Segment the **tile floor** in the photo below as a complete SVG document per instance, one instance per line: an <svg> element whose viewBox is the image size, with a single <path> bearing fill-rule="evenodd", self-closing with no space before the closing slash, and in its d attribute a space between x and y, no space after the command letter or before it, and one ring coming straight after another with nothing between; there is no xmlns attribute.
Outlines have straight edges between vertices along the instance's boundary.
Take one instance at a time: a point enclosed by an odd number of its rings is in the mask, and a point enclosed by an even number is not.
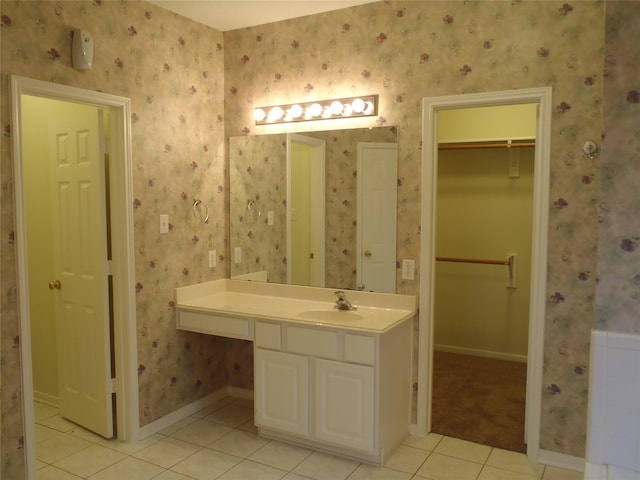
<svg viewBox="0 0 640 480"><path fill-rule="evenodd" d="M42 404L36 404L36 423L38 480L148 480L214 480L268 480L272 479L295 480L423 480L582 480L582 473L530 463L525 455L434 434L425 438L409 437L384 466L380 468L259 437L253 423L253 405L251 401L227 397L215 404L134 445L112 440L106 440L71 423L60 417L57 410Z"/></svg>

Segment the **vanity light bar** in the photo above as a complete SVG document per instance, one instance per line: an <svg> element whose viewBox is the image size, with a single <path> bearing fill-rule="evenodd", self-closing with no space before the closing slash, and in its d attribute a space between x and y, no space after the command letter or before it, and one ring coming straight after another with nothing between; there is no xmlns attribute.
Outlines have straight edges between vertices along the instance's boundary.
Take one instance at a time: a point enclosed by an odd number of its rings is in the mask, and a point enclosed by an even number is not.
<svg viewBox="0 0 640 480"><path fill-rule="evenodd" d="M344 98L265 107L257 107L254 111L255 125L264 125L293 122L345 118L352 118L378 115L378 95L367 95L363 96Z"/></svg>

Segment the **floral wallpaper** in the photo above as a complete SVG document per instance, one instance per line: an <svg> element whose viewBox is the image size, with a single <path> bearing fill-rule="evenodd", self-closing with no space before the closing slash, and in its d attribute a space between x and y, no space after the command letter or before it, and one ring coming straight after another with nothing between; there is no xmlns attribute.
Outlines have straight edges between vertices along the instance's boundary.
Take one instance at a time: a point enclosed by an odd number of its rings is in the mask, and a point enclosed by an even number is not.
<svg viewBox="0 0 640 480"><path fill-rule="evenodd" d="M224 137L283 132L284 128L253 126L252 106L369 93L380 94L380 116L373 121L332 122L331 126L395 125L399 132L398 258L420 258L421 101L423 97L552 85L553 91L550 200L541 449L583 457L585 449L589 336L592 327L638 333L637 261L639 238L637 192L639 66L637 50L630 49L640 33L638 2L562 1L386 1L223 34L140 1L0 1L1 69L0 113L3 131L0 146L1 332L1 471L3 478L23 478L22 425L13 191L7 75L11 73L132 98L135 242L140 410L143 425L225 384L250 385L249 347L175 331L172 307L173 287L228 276L228 211ZM70 68L70 30L82 27L92 32L96 46L93 71L81 72ZM196 224L190 211L194 197L208 203L210 224ZM590 159L581 153L584 140L599 141L605 132L601 157ZM166 236L156 235L158 213L169 213L172 231ZM215 272L206 268L206 251L214 247L223 256ZM420 277L413 282L398 280L399 293L419 293ZM328 130L320 121L312 129Z"/></svg>
<svg viewBox="0 0 640 480"><path fill-rule="evenodd" d="M598 241L598 283L596 299L596 328L616 332L640 334L640 197L639 193L640 174L640 50L628 48L631 42L640 35L640 2L608 2L606 21L606 48L604 54L604 69L603 130L601 160L601 190L597 208L600 226Z"/></svg>
<svg viewBox="0 0 640 480"><path fill-rule="evenodd" d="M231 264L231 275L267 270L269 282L286 283L286 134L272 134L235 137L229 138L230 174L230 244L232 249L240 245L249 258L239 264ZM325 286L330 287L356 289L357 147L358 142L397 143L396 127L353 129L303 132L305 136L316 138L325 142L325 249ZM274 226L268 226L266 215L267 210L274 210ZM251 214L247 206L250 200L256 201Z"/></svg>
<svg viewBox="0 0 640 480"><path fill-rule="evenodd" d="M600 139L602 120L605 2L497 1L386 1L225 33L225 124L228 137L283 132L283 126L254 126L252 106L344 97L367 93L379 93L379 117L346 123L342 126L395 125L399 133L397 258L420 258L421 150L422 125L421 104L423 97L547 86L553 86L553 102L548 259L548 286L545 325L541 449L583 457L585 449L589 350L589 334L594 325L594 304L598 242L598 193L600 174L599 161L584 157L581 146L587 139ZM414 281L397 280L398 293L419 294L420 276ZM292 125L287 130L327 130L320 122L315 125Z"/></svg>
<svg viewBox="0 0 640 480"><path fill-rule="evenodd" d="M24 478L19 324L17 306L14 215L10 134L14 126L10 124L9 73L127 97L132 101L133 194L136 301L137 338L140 424L145 425L228 384L234 370L227 357L228 343L218 338L176 331L173 304L175 287L227 276L226 253L228 223L227 216L223 105L223 34L144 2L92 1L2 1L0 5L2 81L1 100L2 135L1 146L1 234L2 244L1 403L2 478ZM71 31L76 28L86 29L94 36L95 52L92 71L77 71L70 66ZM196 221L191 208L196 197L208 205L210 220L207 225ZM217 269L208 269L207 251L214 248L222 255ZM159 236L158 214L169 214L170 233Z"/></svg>

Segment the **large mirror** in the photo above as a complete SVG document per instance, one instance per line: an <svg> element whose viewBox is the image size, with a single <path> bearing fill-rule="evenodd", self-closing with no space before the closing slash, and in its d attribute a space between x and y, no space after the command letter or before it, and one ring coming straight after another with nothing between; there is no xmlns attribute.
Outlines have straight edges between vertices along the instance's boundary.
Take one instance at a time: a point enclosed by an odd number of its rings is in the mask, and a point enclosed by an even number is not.
<svg viewBox="0 0 640 480"><path fill-rule="evenodd" d="M395 232L397 169L397 127L366 128L234 137L229 138L230 166L230 214L231 278L349 289L395 292Z"/></svg>

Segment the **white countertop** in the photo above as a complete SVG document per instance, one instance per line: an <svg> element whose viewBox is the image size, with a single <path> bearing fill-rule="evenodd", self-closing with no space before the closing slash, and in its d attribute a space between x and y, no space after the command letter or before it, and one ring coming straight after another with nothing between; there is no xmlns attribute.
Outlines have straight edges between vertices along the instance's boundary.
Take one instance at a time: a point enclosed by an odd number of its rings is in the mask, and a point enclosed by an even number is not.
<svg viewBox="0 0 640 480"><path fill-rule="evenodd" d="M327 326L351 330L381 333L414 316L416 312L416 300L415 296L345 290L346 298L358 309L354 311L344 311L333 308L336 297L333 289L225 279L221 279L176 289L176 308L180 310L223 315L230 317L252 318L292 322L310 325Z"/></svg>

